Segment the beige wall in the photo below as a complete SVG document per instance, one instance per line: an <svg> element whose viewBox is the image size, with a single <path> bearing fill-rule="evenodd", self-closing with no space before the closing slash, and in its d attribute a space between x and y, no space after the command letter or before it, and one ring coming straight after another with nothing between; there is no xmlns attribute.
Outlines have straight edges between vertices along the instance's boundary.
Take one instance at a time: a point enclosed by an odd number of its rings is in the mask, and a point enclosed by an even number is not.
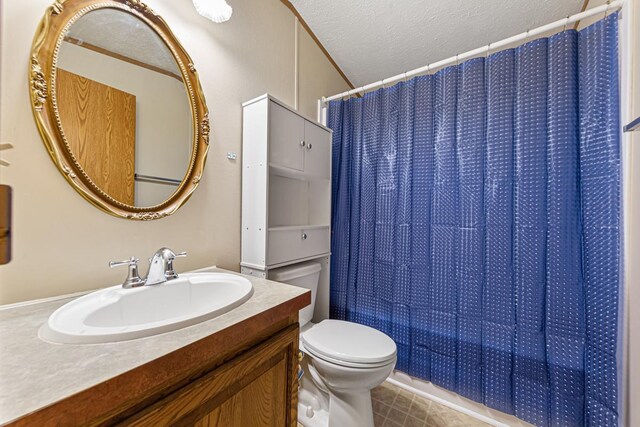
<svg viewBox="0 0 640 427"><path fill-rule="evenodd" d="M214 264L238 271L240 241L241 159L234 161L225 158L228 151L241 152L241 103L266 92L293 106L294 102L295 17L279 0L251 0L233 1L234 12L230 22L215 24L197 15L190 1L146 0L147 4L166 20L192 57L198 70L212 118L212 142L202 183L187 204L170 218L149 222L134 222L113 217L91 206L67 184L48 157L33 120L28 97L27 69L30 45L36 26L51 0L1 1L1 40L0 141L13 143L16 148L1 155L12 163L8 168L0 167L0 182L13 186L13 261L0 267L0 303L8 303L92 289L118 283L126 276L126 270L110 270L107 265L108 260L119 260L134 255L144 260L161 246L168 246L177 251L187 250L189 256L176 262L176 268L181 271ZM346 90L348 86L300 27L299 76L299 109L306 115L315 119L316 98Z"/></svg>

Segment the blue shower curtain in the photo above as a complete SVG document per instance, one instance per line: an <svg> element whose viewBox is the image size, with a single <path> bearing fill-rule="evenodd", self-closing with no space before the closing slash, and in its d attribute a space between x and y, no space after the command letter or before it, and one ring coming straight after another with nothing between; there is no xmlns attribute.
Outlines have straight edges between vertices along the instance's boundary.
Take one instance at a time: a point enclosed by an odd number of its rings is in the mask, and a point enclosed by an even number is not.
<svg viewBox="0 0 640 427"><path fill-rule="evenodd" d="M619 383L621 280L621 206L617 13L579 32L568 31L454 66L356 98L329 103L328 122L333 131L333 192L331 290L331 317L367 324L389 334L398 345L398 369L539 426L611 426L619 424Z"/></svg>

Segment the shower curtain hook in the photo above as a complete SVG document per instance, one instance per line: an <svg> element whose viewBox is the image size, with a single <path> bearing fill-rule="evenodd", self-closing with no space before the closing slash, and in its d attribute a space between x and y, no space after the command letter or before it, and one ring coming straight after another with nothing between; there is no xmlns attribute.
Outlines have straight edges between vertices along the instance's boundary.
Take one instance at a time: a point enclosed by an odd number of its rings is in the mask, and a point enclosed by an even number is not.
<svg viewBox="0 0 640 427"><path fill-rule="evenodd" d="M490 55L491 49L491 44L490 42L487 46L486 57L487 59Z"/></svg>
<svg viewBox="0 0 640 427"><path fill-rule="evenodd" d="M527 29L525 37L525 43L523 44L527 44L529 40L530 30L531 29Z"/></svg>
<svg viewBox="0 0 640 427"><path fill-rule="evenodd" d="M606 5L605 13L604 14L604 18L606 18L609 11L610 6L611 2L611 0L607 0Z"/></svg>
<svg viewBox="0 0 640 427"><path fill-rule="evenodd" d="M564 25L563 32L566 32L567 31L567 27L569 23L570 17L570 15L568 15L565 19L565 23Z"/></svg>
<svg viewBox="0 0 640 427"><path fill-rule="evenodd" d="M407 73L405 70L404 75L404 80L405 84L407 81L407 76L408 78Z"/></svg>

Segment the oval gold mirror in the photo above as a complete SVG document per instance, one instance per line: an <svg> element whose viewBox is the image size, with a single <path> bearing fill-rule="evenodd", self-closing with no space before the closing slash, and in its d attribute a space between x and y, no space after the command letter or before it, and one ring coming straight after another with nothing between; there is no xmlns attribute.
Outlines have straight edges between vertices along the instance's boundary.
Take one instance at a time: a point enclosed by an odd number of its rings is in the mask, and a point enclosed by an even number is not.
<svg viewBox="0 0 640 427"><path fill-rule="evenodd" d="M89 202L115 216L140 220L158 219L174 213L189 197L200 182L207 154L210 131L208 113L196 71L189 56L171 32L167 24L146 5L138 0L59 0L47 9L34 37L29 74L31 103L36 122L49 154L64 177Z"/></svg>

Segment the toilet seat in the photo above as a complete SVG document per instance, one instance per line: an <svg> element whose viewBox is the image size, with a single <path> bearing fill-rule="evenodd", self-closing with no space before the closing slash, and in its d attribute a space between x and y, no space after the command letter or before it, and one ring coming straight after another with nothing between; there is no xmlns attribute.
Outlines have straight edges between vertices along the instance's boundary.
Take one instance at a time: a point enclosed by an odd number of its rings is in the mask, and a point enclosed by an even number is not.
<svg viewBox="0 0 640 427"><path fill-rule="evenodd" d="M341 366L366 369L383 366L395 362L397 349L394 341L382 332L367 326L339 320L324 320L301 333L301 340L305 350L313 356Z"/></svg>
<svg viewBox="0 0 640 427"><path fill-rule="evenodd" d="M332 357L320 354L317 353L307 347L303 347L301 350L305 351L308 355L332 364L339 366L350 368L363 369L367 369L381 367L387 365L391 363L395 363L395 357L392 357L388 360L382 362L370 363L358 363L350 362L333 358Z"/></svg>

